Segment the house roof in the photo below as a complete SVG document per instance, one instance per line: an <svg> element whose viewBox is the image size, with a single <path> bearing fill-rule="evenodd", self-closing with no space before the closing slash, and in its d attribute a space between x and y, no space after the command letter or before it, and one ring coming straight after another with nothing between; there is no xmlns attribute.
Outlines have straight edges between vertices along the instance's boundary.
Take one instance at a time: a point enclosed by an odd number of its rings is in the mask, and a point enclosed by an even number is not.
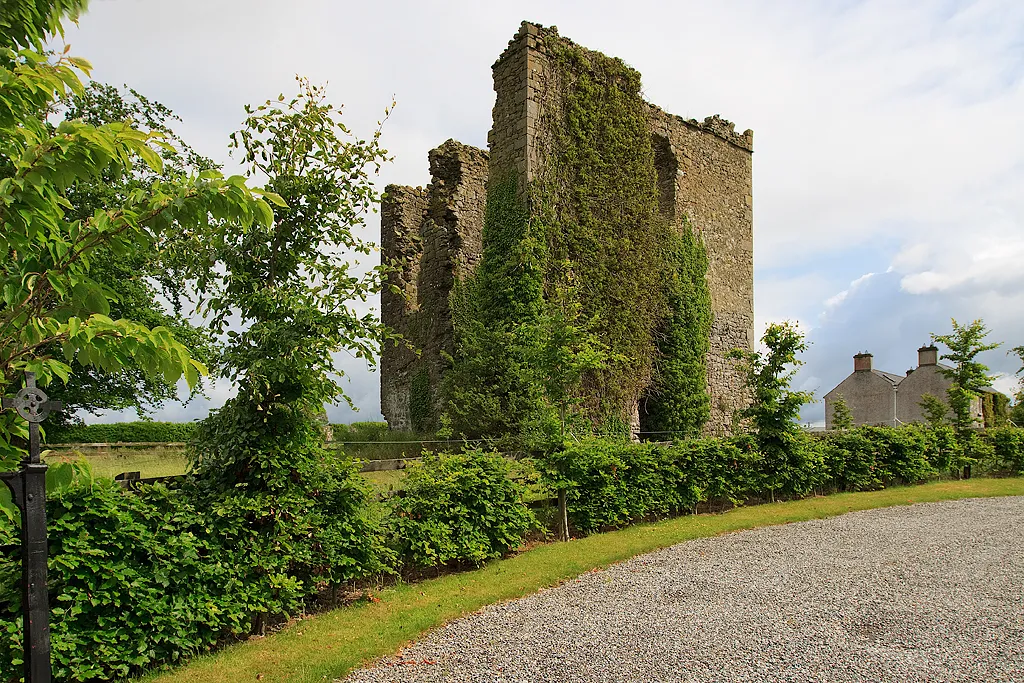
<svg viewBox="0 0 1024 683"><path fill-rule="evenodd" d="M890 381L895 385L899 384L902 379L904 379L904 376L879 370L873 369L872 368L871 372L876 375L880 376Z"/></svg>

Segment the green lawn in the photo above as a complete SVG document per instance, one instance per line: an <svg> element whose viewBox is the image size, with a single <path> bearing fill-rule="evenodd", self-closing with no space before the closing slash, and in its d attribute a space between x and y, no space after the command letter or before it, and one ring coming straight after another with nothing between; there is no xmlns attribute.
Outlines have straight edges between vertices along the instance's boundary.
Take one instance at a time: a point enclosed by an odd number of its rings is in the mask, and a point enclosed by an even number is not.
<svg viewBox="0 0 1024 683"><path fill-rule="evenodd" d="M297 622L274 636L250 640L195 660L173 671L152 674L144 679L150 683L236 683L240 681L322 682L340 677L368 660L395 652L407 642L448 621L492 603L524 596L581 574L653 550L688 540L744 529L835 516L851 511L914 503L987 496L1024 495L1024 478L949 481L871 492L837 495L734 509L723 514L687 516L562 543L545 544L511 558L489 563L479 570L388 588L375 595L380 601L359 603Z"/></svg>

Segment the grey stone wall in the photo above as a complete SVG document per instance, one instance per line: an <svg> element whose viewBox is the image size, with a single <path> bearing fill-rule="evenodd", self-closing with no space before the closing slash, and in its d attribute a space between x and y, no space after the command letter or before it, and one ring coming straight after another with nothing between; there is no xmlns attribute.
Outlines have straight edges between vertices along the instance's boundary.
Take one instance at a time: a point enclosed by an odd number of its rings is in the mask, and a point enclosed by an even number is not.
<svg viewBox="0 0 1024 683"><path fill-rule="evenodd" d="M488 139L489 155L451 141L431 153L432 184L426 189L389 187L382 217L383 258L396 258L403 266L393 283L408 297L404 301L387 294L382 306L384 321L406 336L422 355L392 345L382 357L382 411L392 428L408 428L411 378L426 368L435 389L444 367L439 353L451 349L451 319L447 301L454 279L472 271L479 257L485 199L484 178L504 178L514 173L525 203L530 182L541 176L553 148L552 121L557 121L563 78L547 52L553 41L568 41L552 29L525 22L492 67L496 97ZM708 278L714 315L707 363L712 412L706 431L717 434L728 432L733 411L746 404L742 377L724 356L731 348L754 348L753 302L752 132L736 133L733 125L715 115L700 122L671 115L651 105L649 112L661 212L679 226L687 216L705 243L709 259ZM635 426L639 421L636 399L627 408Z"/></svg>
<svg viewBox="0 0 1024 683"><path fill-rule="evenodd" d="M381 360L381 410L392 429L406 430L425 425L414 425L410 411L415 376L425 372L433 416L440 413L437 390L445 367L443 353L451 353L453 340L450 295L456 279L463 279L474 271L481 255L483 219L486 199L485 187L489 157L484 151L449 140L428 154L432 181L425 189L388 185L382 205L382 260L397 266L387 282L398 290L386 288L382 295L382 320L405 338L408 344L385 344Z"/></svg>
<svg viewBox="0 0 1024 683"><path fill-rule="evenodd" d="M686 216L703 241L709 260L707 278L711 296L713 317L707 361L708 389L711 400L711 417L705 429L710 435L729 432L733 412L747 403L743 376L725 356L733 348L754 349L753 281L752 130L737 135L733 124L717 116L709 117L702 122L669 114L651 104L649 113L656 163L659 168L659 191L663 215L668 210L679 225L679 217ZM662 168L674 169L674 175L660 172Z"/></svg>

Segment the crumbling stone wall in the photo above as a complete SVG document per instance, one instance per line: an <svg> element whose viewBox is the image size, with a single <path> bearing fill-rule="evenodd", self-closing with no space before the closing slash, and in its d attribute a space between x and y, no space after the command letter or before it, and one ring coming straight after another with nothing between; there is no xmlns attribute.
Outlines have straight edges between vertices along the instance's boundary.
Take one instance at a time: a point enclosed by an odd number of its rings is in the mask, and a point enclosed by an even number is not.
<svg viewBox="0 0 1024 683"><path fill-rule="evenodd" d="M434 420L439 412L437 392L444 366L443 353L452 353L453 330L449 299L454 284L474 271L482 252L482 232L488 159L487 152L450 140L428 153L432 181L425 189L390 185L386 188L381 213L382 239L382 259L397 268L389 275L388 286L382 293L382 319L407 340L408 344L386 344L381 359L381 390L382 412L393 430L428 430L436 427Z"/></svg>
<svg viewBox="0 0 1024 683"><path fill-rule="evenodd" d="M752 349L754 344L753 287L752 130L737 135L733 124L717 116L709 117L702 122L669 114L652 105L649 111L656 161L662 164L674 162L675 178L659 173L659 188L662 206L672 209L672 218L685 215L703 239L709 260L707 277L711 295L713 316L709 351L707 356L708 390L711 397L711 417L706 428L709 433L718 434L728 431L733 410L746 404L742 375L725 356L731 348Z"/></svg>
<svg viewBox="0 0 1024 683"><path fill-rule="evenodd" d="M552 121L558 121L559 93L563 77L549 47L557 41L567 41L553 29L525 22L492 67L496 95L488 154L450 141L431 154L432 183L426 190L389 186L382 214L382 240L384 259L396 258L401 267L392 281L405 296L384 294L383 320L408 338L422 355L395 346L385 349L382 361L382 411L394 430L412 426L410 404L415 402L412 389L413 377L426 375L435 390L444 368L440 353L451 349L451 318L447 299L456 278L471 272L480 256L485 195L484 180L515 176L524 202L529 203L528 188L543 172L554 147ZM704 241L709 260L707 277L714 310L706 373L712 413L706 429L710 433L727 433L733 410L746 403L741 376L724 356L733 347L753 349L752 131L736 134L733 124L714 115L700 122L671 115L651 105L649 115L660 213L679 227L686 217Z"/></svg>

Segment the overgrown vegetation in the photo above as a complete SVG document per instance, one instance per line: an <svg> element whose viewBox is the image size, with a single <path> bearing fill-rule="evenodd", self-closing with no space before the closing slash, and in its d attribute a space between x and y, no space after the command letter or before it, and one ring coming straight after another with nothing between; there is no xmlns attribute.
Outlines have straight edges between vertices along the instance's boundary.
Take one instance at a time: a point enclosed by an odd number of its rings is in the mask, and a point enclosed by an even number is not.
<svg viewBox="0 0 1024 683"><path fill-rule="evenodd" d="M795 493L810 490L814 482L802 478L808 471L809 460L816 455L806 448L806 441L797 421L801 407L813 398L809 392L792 391L790 387L795 370L802 362L797 355L808 348L802 334L791 322L769 324L762 338L765 353L734 348L729 354L743 372L750 397L750 404L738 412L739 417L748 421L748 427L765 459L764 467L777 474L766 484L773 497L776 490Z"/></svg>
<svg viewBox="0 0 1024 683"><path fill-rule="evenodd" d="M820 497L771 505L743 507L722 514L679 517L651 524L642 524L565 543L544 544L509 559L490 563L475 571L452 574L416 583L401 583L375 593L372 600L363 601L297 623L271 637L240 643L214 655L199 658L183 667L146 678L147 683L235 683L241 680L282 680L311 683L342 678L368 661L396 653L403 645L448 622L492 604L521 597L640 554L687 541L757 527L826 518L856 510L965 498L1024 494L1024 479L976 479L968 481L947 481L912 487Z"/></svg>
<svg viewBox="0 0 1024 683"><path fill-rule="evenodd" d="M710 330L712 318L711 299L706 277L708 259L703 244L685 220L680 234L670 236L666 246L666 272L664 284L669 312L659 331L657 339L658 354L654 361L654 381L641 412L641 429L649 434L671 438L693 438L699 436L710 415L710 398L707 391L706 363L710 344Z"/></svg>
<svg viewBox="0 0 1024 683"><path fill-rule="evenodd" d="M706 282L707 258L699 238L687 225L675 226L659 214L654 154L638 73L622 62L548 35L550 51L564 77L542 124L553 143L544 169L527 187L519 185L513 169L489 184L481 261L475 276L457 284L453 298L455 353L442 385L444 434L503 438L509 447L536 453L558 448L566 433L628 433L642 391L653 387L646 402L645 429L687 436L699 433L709 414L704 362L712 318Z"/></svg>

